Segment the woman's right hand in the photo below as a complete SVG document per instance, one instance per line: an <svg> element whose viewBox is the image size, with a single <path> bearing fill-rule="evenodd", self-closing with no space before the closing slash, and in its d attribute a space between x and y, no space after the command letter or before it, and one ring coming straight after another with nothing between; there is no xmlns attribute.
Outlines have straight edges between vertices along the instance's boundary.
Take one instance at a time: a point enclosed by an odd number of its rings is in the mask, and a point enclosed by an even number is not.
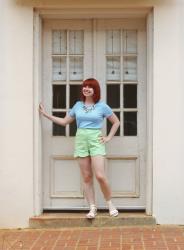
<svg viewBox="0 0 184 250"><path fill-rule="evenodd" d="M39 105L39 113L43 115L47 114L46 113L44 106L41 102Z"/></svg>

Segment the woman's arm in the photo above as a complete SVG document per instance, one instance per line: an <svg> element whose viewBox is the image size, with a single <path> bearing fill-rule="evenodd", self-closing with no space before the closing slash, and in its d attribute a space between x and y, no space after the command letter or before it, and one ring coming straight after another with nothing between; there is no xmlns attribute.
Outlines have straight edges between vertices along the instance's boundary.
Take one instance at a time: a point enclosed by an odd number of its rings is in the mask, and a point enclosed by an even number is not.
<svg viewBox="0 0 184 250"><path fill-rule="evenodd" d="M51 115L48 114L45 110L43 104L40 103L39 108L40 115L41 114L45 117L57 124L64 126L65 126L70 123L71 123L76 119L72 117L68 115L67 115L63 118L58 117Z"/></svg>
<svg viewBox="0 0 184 250"><path fill-rule="evenodd" d="M112 126L110 131L108 135L104 137L105 136L101 136L100 138L100 142L102 143L105 143L111 140L112 138L115 134L117 130L120 125L120 122L118 118L115 114L114 112L109 118L108 116L108 120L111 122Z"/></svg>

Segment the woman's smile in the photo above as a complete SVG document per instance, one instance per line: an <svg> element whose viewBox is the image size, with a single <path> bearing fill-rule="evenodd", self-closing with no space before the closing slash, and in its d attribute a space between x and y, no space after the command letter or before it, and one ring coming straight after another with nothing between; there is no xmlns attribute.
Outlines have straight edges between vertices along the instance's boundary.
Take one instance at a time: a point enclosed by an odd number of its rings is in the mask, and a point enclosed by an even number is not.
<svg viewBox="0 0 184 250"><path fill-rule="evenodd" d="M87 96L93 96L94 92L93 88L91 88L87 86L88 87L83 87L83 91L82 89L84 95Z"/></svg>

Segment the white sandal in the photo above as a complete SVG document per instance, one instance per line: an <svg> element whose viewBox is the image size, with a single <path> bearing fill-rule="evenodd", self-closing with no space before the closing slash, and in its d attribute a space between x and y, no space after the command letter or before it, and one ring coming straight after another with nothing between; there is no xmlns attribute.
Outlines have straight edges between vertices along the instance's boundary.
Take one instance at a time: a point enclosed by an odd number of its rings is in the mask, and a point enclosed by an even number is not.
<svg viewBox="0 0 184 250"><path fill-rule="evenodd" d="M109 215L113 217L119 216L118 215L118 211L114 205L113 204L111 200L108 200L107 202L109 209Z"/></svg>
<svg viewBox="0 0 184 250"><path fill-rule="evenodd" d="M110 210L109 213L111 217L115 217L119 215L117 214L119 214L117 209L113 208L115 209Z"/></svg>
<svg viewBox="0 0 184 250"><path fill-rule="evenodd" d="M91 219L95 218L95 217L97 214L97 207L94 205L90 205L90 210L88 214L85 216L89 219Z"/></svg>

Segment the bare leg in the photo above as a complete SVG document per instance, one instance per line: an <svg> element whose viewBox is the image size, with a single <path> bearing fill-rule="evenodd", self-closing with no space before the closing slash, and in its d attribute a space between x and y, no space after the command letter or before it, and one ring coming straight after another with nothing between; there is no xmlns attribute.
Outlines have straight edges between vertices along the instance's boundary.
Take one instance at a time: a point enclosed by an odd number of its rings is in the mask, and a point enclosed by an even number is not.
<svg viewBox="0 0 184 250"><path fill-rule="evenodd" d="M94 204L95 204L95 196L93 184L93 174L91 166L91 161L90 157L80 157L77 159L79 164L81 173L83 180L83 184L85 196L87 201L88 201L89 205Z"/></svg>
<svg viewBox="0 0 184 250"><path fill-rule="evenodd" d="M105 164L104 157L100 155L96 156L91 157L92 166L94 170L95 174L96 177L100 185L102 191L107 203L109 210L110 217L111 216L116 216L118 215L118 211L113 204L111 200L111 191L107 178L105 174Z"/></svg>
<svg viewBox="0 0 184 250"><path fill-rule="evenodd" d="M105 174L105 160L103 156L99 155L95 156L92 156L91 159L92 166L94 170L95 174L96 177L99 183L104 196L106 200L107 201L111 199L111 191L107 178Z"/></svg>

